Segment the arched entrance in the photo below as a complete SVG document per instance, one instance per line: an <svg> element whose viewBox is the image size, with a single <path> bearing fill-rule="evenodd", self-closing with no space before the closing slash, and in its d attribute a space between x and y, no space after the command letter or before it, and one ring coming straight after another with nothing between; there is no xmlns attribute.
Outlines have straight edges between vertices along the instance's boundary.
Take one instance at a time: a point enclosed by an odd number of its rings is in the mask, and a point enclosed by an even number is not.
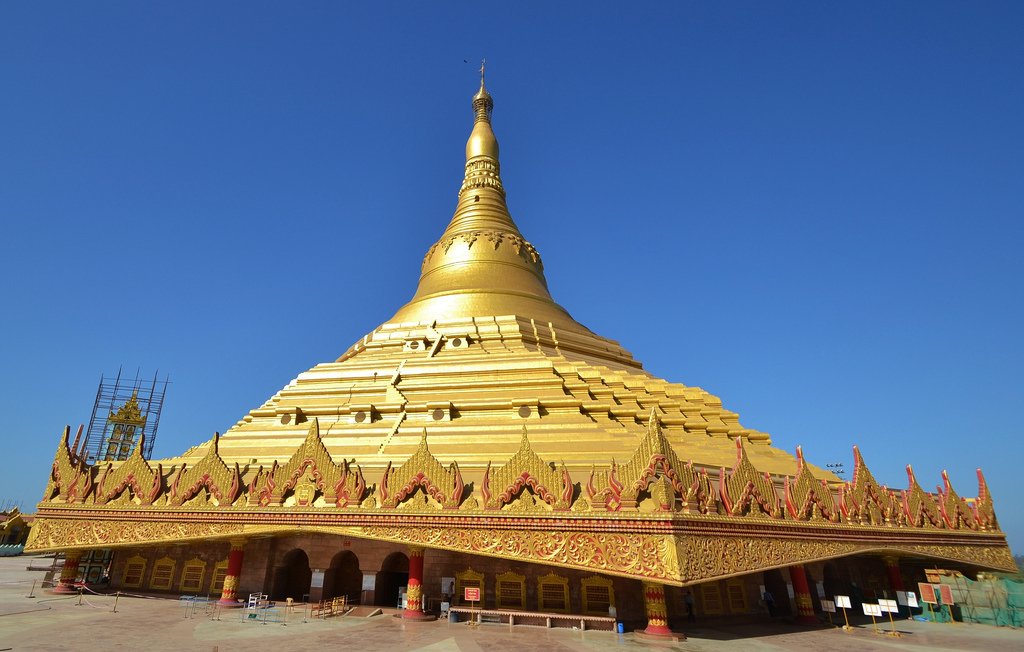
<svg viewBox="0 0 1024 652"><path fill-rule="evenodd" d="M765 590L770 591L774 599L774 611L776 616L790 616L792 613L788 591L787 582L780 569L774 569L763 572Z"/></svg>
<svg viewBox="0 0 1024 652"><path fill-rule="evenodd" d="M297 602L303 601L305 596L309 595L312 575L307 554L301 549L293 549L284 556L280 565L275 568L273 587L270 599L277 600L285 600L290 597Z"/></svg>
<svg viewBox="0 0 1024 652"><path fill-rule="evenodd" d="M407 556L400 552L394 552L384 560L381 570L376 574L375 595L374 601L376 606L386 606L395 607L398 603L400 587L407 586L408 578L409 561Z"/></svg>
<svg viewBox="0 0 1024 652"><path fill-rule="evenodd" d="M336 554L332 559L330 566L325 572L322 599L327 600L341 596L347 596L349 604L359 603L362 589L362 574L357 556L350 551L343 551Z"/></svg>

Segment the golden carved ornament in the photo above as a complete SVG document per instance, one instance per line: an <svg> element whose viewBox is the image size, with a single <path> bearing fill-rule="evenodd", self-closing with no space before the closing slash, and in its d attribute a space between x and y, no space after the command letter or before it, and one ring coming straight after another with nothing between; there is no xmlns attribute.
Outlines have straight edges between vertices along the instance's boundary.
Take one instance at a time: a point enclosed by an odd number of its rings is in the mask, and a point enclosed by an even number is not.
<svg viewBox="0 0 1024 652"><path fill-rule="evenodd" d="M242 533L243 524L226 523L158 522L134 520L72 519L57 519L48 518L39 520L30 532L30 541L26 547L35 550L39 549L92 548L133 546L163 543L179 543L192 542Z"/></svg>
<svg viewBox="0 0 1024 652"><path fill-rule="evenodd" d="M115 412L111 411L107 420L116 424L120 424L138 426L144 426L148 418L142 414L138 401L137 392L133 392L132 396L128 400L124 405Z"/></svg>
<svg viewBox="0 0 1024 652"><path fill-rule="evenodd" d="M318 496L322 496L328 505L343 507L361 502L365 490L365 484L360 467L356 466L354 472L351 467L355 464L343 459L341 466L334 462L322 441L318 419L314 418L308 429L306 438L285 465L278 465L276 460L268 473L264 473L262 466L249 486L250 504L254 501L261 506L281 506L289 496L294 495L296 504L302 507L311 506Z"/></svg>
<svg viewBox="0 0 1024 652"><path fill-rule="evenodd" d="M390 461L378 489L380 496L380 506L386 508L394 508L404 501L412 497L416 490L422 488L424 493L446 509L457 509L463 500L464 485L458 465L454 461L447 471L429 451L427 444L427 433L424 429L417 451L397 469L393 470Z"/></svg>
<svg viewBox="0 0 1024 652"><path fill-rule="evenodd" d="M218 454L219 433L215 432L205 455L198 463L191 467L183 463L171 484L169 501L170 505L179 506L196 496L204 487L215 498L221 507L231 506L242 490L241 474L236 461L234 469L229 468Z"/></svg>
<svg viewBox="0 0 1024 652"><path fill-rule="evenodd" d="M908 489L902 492L902 509L907 524L914 527L927 527L942 528L944 524L939 514L939 508L933 497L922 489L917 481L911 466L907 465L906 469L908 477Z"/></svg>
<svg viewBox="0 0 1024 652"><path fill-rule="evenodd" d="M798 446L796 450L798 469L796 479L792 484L788 476L785 481L785 502L788 516L792 519L806 521L820 521L839 522L839 515L831 491L825 481L816 479L810 470L803 457L802 448Z"/></svg>
<svg viewBox="0 0 1024 652"><path fill-rule="evenodd" d="M524 425L519 449L502 467L492 472L490 462L484 474L481 491L485 509L499 509L513 501L520 492L527 488L537 497L558 511L568 510L572 503L574 488L570 475L563 464L559 470L555 470L551 464L542 460L530 446L526 426Z"/></svg>
<svg viewBox="0 0 1024 652"><path fill-rule="evenodd" d="M854 445L854 469L852 482L840 487L840 511L847 522L875 525L898 524L898 512L903 513L898 508L894 493L877 483L864 461L858 447Z"/></svg>
<svg viewBox="0 0 1024 652"><path fill-rule="evenodd" d="M465 529L453 527L413 527L367 526L362 528L363 535L374 539L408 543L508 559L516 559L571 568L678 583L678 571L672 535L623 534L503 529Z"/></svg>
<svg viewBox="0 0 1024 652"><path fill-rule="evenodd" d="M947 473L944 469L942 472L943 486L938 488L940 513L947 527L951 529L978 529L978 524L968 504L954 490Z"/></svg>
<svg viewBox="0 0 1024 652"><path fill-rule="evenodd" d="M113 464L108 462L98 478L94 501L99 504L105 504L119 498L126 498L133 502L137 500L142 505L151 505L163 489L163 477L162 466L158 463L155 471L142 456L146 435L140 434L139 440L128 459L113 468Z"/></svg>
<svg viewBox="0 0 1024 652"><path fill-rule="evenodd" d="M56 499L70 503L83 502L93 489L93 469L78 457L68 445L70 426L65 426L62 436L59 442L52 466L50 477L44 492L43 501L50 501ZM80 425L76 435L74 448L76 449L84 427Z"/></svg>
<svg viewBox="0 0 1024 652"><path fill-rule="evenodd" d="M724 467L720 470L719 483L721 499L728 515L733 516L754 516L763 515L773 518L782 518L784 515L772 481L768 475L760 473L749 460L744 449L741 436L735 439L737 451L737 463L727 475Z"/></svg>
<svg viewBox="0 0 1024 652"><path fill-rule="evenodd" d="M831 559L861 553L897 551L986 567L1010 569L1013 564L1012 556L1005 546L979 546L956 544L888 544L799 538L710 536L680 537L677 541L677 556L680 561L683 583L694 583L798 564Z"/></svg>

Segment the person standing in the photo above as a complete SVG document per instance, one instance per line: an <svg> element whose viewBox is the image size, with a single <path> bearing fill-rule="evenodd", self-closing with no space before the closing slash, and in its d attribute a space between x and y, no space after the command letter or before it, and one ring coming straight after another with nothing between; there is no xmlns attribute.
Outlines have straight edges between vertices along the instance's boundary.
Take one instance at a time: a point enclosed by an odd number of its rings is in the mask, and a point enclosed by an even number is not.
<svg viewBox="0 0 1024 652"><path fill-rule="evenodd" d="M767 609L770 617L774 617L775 613L775 605L774 598L771 592L766 589L763 595L763 599Z"/></svg>
<svg viewBox="0 0 1024 652"><path fill-rule="evenodd" d="M687 589L684 594L684 602L686 607L687 615L688 622L693 623L695 622L694 604L694 598L690 590Z"/></svg>

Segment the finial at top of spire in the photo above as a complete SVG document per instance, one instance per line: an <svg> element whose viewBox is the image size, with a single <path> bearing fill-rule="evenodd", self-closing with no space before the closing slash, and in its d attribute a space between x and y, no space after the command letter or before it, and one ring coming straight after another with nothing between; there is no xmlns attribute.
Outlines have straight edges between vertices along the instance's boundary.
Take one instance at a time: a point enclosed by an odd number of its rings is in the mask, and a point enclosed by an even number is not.
<svg viewBox="0 0 1024 652"><path fill-rule="evenodd" d="M486 59L482 59L480 69L480 90L473 97L473 108L476 116L475 121L478 122L490 122L490 113L493 108L493 100L491 96L485 88L485 73Z"/></svg>

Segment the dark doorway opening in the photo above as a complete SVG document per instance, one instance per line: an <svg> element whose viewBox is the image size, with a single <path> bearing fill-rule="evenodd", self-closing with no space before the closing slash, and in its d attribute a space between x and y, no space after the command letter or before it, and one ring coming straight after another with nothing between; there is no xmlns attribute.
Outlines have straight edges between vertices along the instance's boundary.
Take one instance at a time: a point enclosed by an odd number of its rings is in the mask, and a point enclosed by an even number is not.
<svg viewBox="0 0 1024 652"><path fill-rule="evenodd" d="M375 595L374 601L376 606L387 606L394 607L398 604L400 588L407 586L408 578L409 561L407 556L400 552L394 552L384 560L381 570L376 574Z"/></svg>
<svg viewBox="0 0 1024 652"><path fill-rule="evenodd" d="M792 613L788 591L787 583L782 573L778 568L764 572L764 583L767 591L771 592L774 599L774 611L776 616L790 616Z"/></svg>
<svg viewBox="0 0 1024 652"><path fill-rule="evenodd" d="M308 557L302 549L293 549L284 556L282 563L275 568L273 590L270 597L274 600L285 600L290 597L297 602L304 601L310 592L312 574L309 564Z"/></svg>
<svg viewBox="0 0 1024 652"><path fill-rule="evenodd" d="M357 556L350 551L343 551L336 554L332 559L330 566L325 573L322 597L327 600L342 596L347 596L349 604L359 604L362 588L362 574Z"/></svg>

